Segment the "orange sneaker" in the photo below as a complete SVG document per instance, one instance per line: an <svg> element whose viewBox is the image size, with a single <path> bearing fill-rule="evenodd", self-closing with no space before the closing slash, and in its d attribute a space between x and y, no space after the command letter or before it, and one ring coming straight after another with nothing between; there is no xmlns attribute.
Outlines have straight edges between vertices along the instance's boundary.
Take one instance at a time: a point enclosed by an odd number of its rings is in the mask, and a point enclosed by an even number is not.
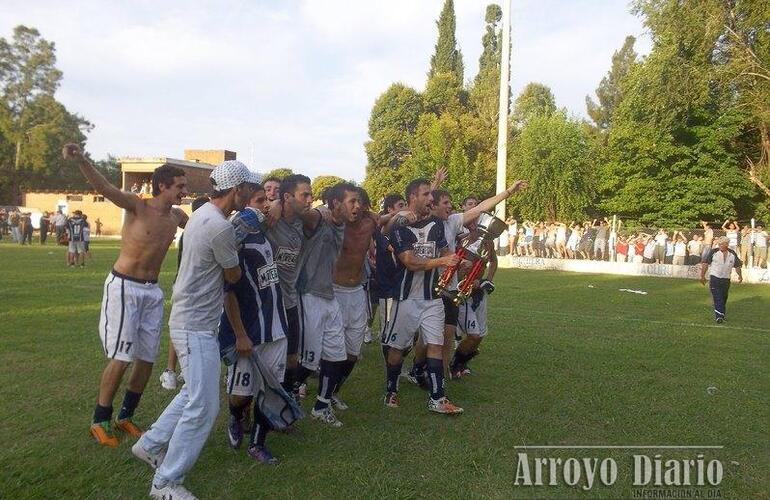
<svg viewBox="0 0 770 500"><path fill-rule="evenodd" d="M113 448L118 446L119 442L118 438L111 433L108 421L97 423L93 423L90 428L90 433L99 445L113 447Z"/></svg>
<svg viewBox="0 0 770 500"><path fill-rule="evenodd" d="M134 424L130 418L119 420L115 420L114 424L114 428L119 431L126 433L134 437L141 437L143 431L139 427Z"/></svg>
<svg viewBox="0 0 770 500"><path fill-rule="evenodd" d="M441 399L435 400L431 398L428 399L428 410L434 412L444 414L458 414L464 412L463 408L457 406L450 402L447 397L442 397Z"/></svg>

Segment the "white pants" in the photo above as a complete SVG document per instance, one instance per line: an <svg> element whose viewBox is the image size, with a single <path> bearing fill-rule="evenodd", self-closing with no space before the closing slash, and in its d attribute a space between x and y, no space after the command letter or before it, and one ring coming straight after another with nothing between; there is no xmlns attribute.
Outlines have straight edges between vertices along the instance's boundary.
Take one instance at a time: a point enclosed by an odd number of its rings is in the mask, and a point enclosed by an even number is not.
<svg viewBox="0 0 770 500"><path fill-rule="evenodd" d="M216 419L219 409L220 356L217 335L215 331L197 332L171 329L170 334L173 345L177 353L185 383L179 392L155 422L140 439L141 446L150 453L157 453L167 446L167 453L161 466L157 469L153 480L155 485L163 485L167 483L179 484L183 482L185 475L195 463L207 439Z"/></svg>

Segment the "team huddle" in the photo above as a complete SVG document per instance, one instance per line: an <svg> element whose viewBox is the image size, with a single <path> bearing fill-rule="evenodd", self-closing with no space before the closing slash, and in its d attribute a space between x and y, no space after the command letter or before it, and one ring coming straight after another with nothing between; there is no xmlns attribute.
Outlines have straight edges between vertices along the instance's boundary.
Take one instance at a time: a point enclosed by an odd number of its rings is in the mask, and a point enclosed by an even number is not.
<svg viewBox="0 0 770 500"><path fill-rule="evenodd" d="M497 265L493 247L484 252L489 258L468 299L458 305L451 297L470 265L454 251L467 238L475 238L477 217L526 186L519 180L503 192L480 202L474 198L463 199L462 211L453 212L450 194L440 188L446 172L439 170L433 180L413 179L403 193L385 196L381 212L373 213L365 190L344 181L329 188L321 195L323 204L314 208L310 178L300 174L264 181L239 161L226 161L211 171L212 194L189 216L176 207L188 193L184 171L168 164L157 168L152 177L152 198L145 199L111 185L89 162L76 145L66 145L63 157L76 159L82 172L96 190L125 210L121 252L105 282L99 330L107 365L102 375L90 432L99 444L115 447L119 441L113 430L138 438L131 451L155 470L150 497L195 498L182 484L208 437L219 410L222 360L227 367L226 388L230 416L227 431L230 446L238 449L248 434L247 454L261 464L279 463L266 446L267 432L288 429L304 414L299 404L310 375L318 374L318 386L310 417L332 427L342 427L337 412L349 409L341 394L360 357L373 319L379 315L380 339L385 367L383 405L397 409L400 377L427 388L427 410L444 415L464 412L445 395L444 376L463 377L487 330L486 307ZM164 298L157 281L163 260L179 226L184 228L179 269L173 288L169 326L171 343L181 366L184 385L156 421L144 433L132 420L158 353ZM122 405L114 421L112 403L128 365L132 365ZM445 292L436 286L442 268L457 265L459 276L453 276ZM413 357L409 371L403 367L408 355Z"/></svg>

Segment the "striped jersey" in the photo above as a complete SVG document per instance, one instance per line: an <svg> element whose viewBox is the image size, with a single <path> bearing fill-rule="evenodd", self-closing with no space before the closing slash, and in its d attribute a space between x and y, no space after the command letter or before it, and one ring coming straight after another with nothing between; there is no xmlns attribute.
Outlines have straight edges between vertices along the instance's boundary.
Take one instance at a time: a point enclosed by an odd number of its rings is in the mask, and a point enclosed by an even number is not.
<svg viewBox="0 0 770 500"><path fill-rule="evenodd" d="M85 241L83 236L84 228L86 223L85 220L80 217L75 216L67 220L67 229L69 236L70 241L77 242Z"/></svg>
<svg viewBox="0 0 770 500"><path fill-rule="evenodd" d="M443 221L436 217L429 217L412 225L400 226L394 229L391 236L391 242L396 256L406 251L412 250L416 257L428 259L439 257L442 250L448 247L445 237ZM411 271L397 258L396 277L394 281L394 298L404 300L409 298L431 300L441 298L434 291L441 269L437 268L425 271Z"/></svg>
<svg viewBox="0 0 770 500"><path fill-rule="evenodd" d="M397 267L396 259L393 253L390 249L390 240L378 230L374 233L376 267L374 270L374 291L377 298L393 298L394 281L398 272Z"/></svg>
<svg viewBox="0 0 770 500"><path fill-rule="evenodd" d="M274 261L272 247L262 232L247 235L239 254L239 259L242 272L241 280L234 284L225 283L225 290L234 292L238 302L242 322L247 334L254 345L264 344L284 338L288 327L278 275L278 271ZM227 315L223 312L220 324L220 350L235 343L235 335Z"/></svg>

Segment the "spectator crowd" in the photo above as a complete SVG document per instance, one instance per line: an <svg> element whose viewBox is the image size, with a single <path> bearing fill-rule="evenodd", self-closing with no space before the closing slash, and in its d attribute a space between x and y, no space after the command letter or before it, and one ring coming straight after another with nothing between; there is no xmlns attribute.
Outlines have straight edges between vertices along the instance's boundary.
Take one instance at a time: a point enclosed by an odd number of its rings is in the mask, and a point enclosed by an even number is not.
<svg viewBox="0 0 770 500"><path fill-rule="evenodd" d="M768 234L763 224L759 223L741 225L733 219L728 219L717 229L709 222L701 221L699 228L690 230L666 229L651 229L625 230L620 219L612 223L605 218L600 220L564 222L521 221L511 218L506 221L509 230L501 235L502 253L518 256L528 256L559 259L576 259L606 261L684 265L698 265L715 245L719 236L726 236L729 241L729 247L739 255L744 267L767 268L767 252Z"/></svg>

